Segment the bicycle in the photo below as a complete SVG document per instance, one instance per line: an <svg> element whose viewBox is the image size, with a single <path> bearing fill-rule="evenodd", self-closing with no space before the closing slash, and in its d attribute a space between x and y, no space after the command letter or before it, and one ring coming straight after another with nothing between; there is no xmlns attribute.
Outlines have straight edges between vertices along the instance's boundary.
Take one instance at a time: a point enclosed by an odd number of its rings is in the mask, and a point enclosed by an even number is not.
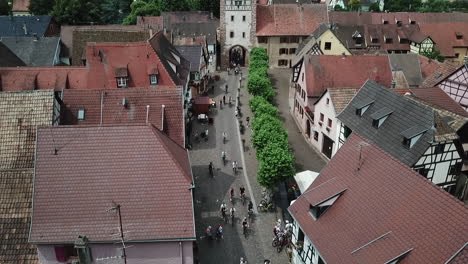
<svg viewBox="0 0 468 264"><path fill-rule="evenodd" d="M272 246L276 248L278 253L284 248L282 247L286 247L290 246L290 242L288 238L285 234L277 234L279 235L274 237L272 242Z"/></svg>
<svg viewBox="0 0 468 264"><path fill-rule="evenodd" d="M243 205L245 205L246 197L245 193L241 193L241 200Z"/></svg>
<svg viewBox="0 0 468 264"><path fill-rule="evenodd" d="M262 199L258 205L258 210L264 212L272 211L275 210L275 206L274 206L273 202L269 202L264 199Z"/></svg>

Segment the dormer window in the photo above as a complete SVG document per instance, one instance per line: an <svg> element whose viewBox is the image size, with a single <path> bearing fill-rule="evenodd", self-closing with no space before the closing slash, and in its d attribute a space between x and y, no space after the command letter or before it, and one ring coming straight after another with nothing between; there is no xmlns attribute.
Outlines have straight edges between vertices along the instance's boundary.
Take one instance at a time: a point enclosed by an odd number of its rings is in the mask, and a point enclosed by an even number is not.
<svg viewBox="0 0 468 264"><path fill-rule="evenodd" d="M388 24L389 22L387 20L383 20L383 24Z"/></svg>
<svg viewBox="0 0 468 264"><path fill-rule="evenodd" d="M388 37L385 37L385 42L386 44L390 44L393 43L393 39Z"/></svg>
<svg viewBox="0 0 468 264"><path fill-rule="evenodd" d="M156 74L152 74L151 76L150 74L150 85L157 85L158 83L158 79Z"/></svg>
<svg viewBox="0 0 468 264"><path fill-rule="evenodd" d="M379 128L390 115L393 111L388 108L384 107L370 115L373 121L372 122L372 126L375 128Z"/></svg>
<svg viewBox="0 0 468 264"><path fill-rule="evenodd" d="M419 126L414 126L402 132L401 135L403 136L403 140L402 142L404 146L408 148L412 148L419 139L427 130L426 128Z"/></svg>
<svg viewBox="0 0 468 264"><path fill-rule="evenodd" d="M378 43L379 41L377 37L375 37L371 36L371 43Z"/></svg>
<svg viewBox="0 0 468 264"><path fill-rule="evenodd" d="M310 205L310 209L309 211L312 216L315 220L317 220L331 207L346 190L344 190L332 196L333 197L328 198L323 201L320 202L316 205Z"/></svg>
<svg viewBox="0 0 468 264"><path fill-rule="evenodd" d="M460 40L463 39L463 34L460 32L456 32L456 39Z"/></svg>
<svg viewBox="0 0 468 264"><path fill-rule="evenodd" d="M128 76L128 71L126 67L124 68L116 68L115 73L117 83L117 87L120 88L125 88L129 86L127 86Z"/></svg>
<svg viewBox="0 0 468 264"><path fill-rule="evenodd" d="M85 120L85 109L79 109L78 112L77 119L81 121L81 120Z"/></svg>
<svg viewBox="0 0 468 264"><path fill-rule="evenodd" d="M354 105L356 109L356 115L361 116L364 114L373 102L373 100L368 98L369 99L367 99L355 104Z"/></svg>
<svg viewBox="0 0 468 264"><path fill-rule="evenodd" d="M355 44L358 45L362 44L362 36L359 31L355 31L352 36L352 37L355 41Z"/></svg>

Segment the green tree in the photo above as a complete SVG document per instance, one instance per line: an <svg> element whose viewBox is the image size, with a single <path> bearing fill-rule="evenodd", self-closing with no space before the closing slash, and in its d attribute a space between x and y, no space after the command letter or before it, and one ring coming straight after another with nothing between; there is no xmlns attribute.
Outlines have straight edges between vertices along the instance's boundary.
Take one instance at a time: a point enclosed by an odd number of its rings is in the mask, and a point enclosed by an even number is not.
<svg viewBox="0 0 468 264"><path fill-rule="evenodd" d="M468 12L468 1L464 0L459 0L451 2L449 4L452 11L464 12Z"/></svg>
<svg viewBox="0 0 468 264"><path fill-rule="evenodd" d="M376 2L372 3L369 7L369 11L376 12L380 12L381 10L380 11L380 6L379 2Z"/></svg>
<svg viewBox="0 0 468 264"><path fill-rule="evenodd" d="M340 5L335 5L334 7L334 11L345 11L347 10L344 10L342 6Z"/></svg>
<svg viewBox="0 0 468 264"><path fill-rule="evenodd" d="M162 11L187 11L189 10L189 6L187 0L159 0L159 3Z"/></svg>
<svg viewBox="0 0 468 264"><path fill-rule="evenodd" d="M220 1L218 0L196 0L199 1L200 10L212 12L214 16L219 17L220 7Z"/></svg>
<svg viewBox="0 0 468 264"><path fill-rule="evenodd" d="M361 5L360 0L350 0L348 3L348 7L349 9L354 11L359 10Z"/></svg>
<svg viewBox="0 0 468 264"><path fill-rule="evenodd" d="M255 96L250 100L249 104L251 109L255 116L265 115L265 114L273 117L277 117L278 115L278 109L268 102L264 97L260 96Z"/></svg>
<svg viewBox="0 0 468 264"><path fill-rule="evenodd" d="M450 12L450 4L448 1L444 0L427 0L426 2L422 3L422 5L419 9L418 7L418 12Z"/></svg>
<svg viewBox="0 0 468 264"><path fill-rule="evenodd" d="M260 76L259 74L253 73L254 74L250 74L248 78L248 82L247 87L250 94L262 96L268 101L272 100L274 96L274 92L271 86L271 84L270 79L264 76Z"/></svg>
<svg viewBox="0 0 468 264"><path fill-rule="evenodd" d="M102 23L102 9L99 0L56 0L52 12L52 14L59 23L62 24L76 25L83 24L92 24L90 23L98 24Z"/></svg>
<svg viewBox="0 0 468 264"><path fill-rule="evenodd" d="M287 148L288 144L287 137L287 133L285 129L280 125L278 126L277 122L273 123L269 123L265 124L261 127L256 127L253 134L253 144L257 151L257 155L260 156L264 149L266 145L270 144L274 142L278 143Z"/></svg>
<svg viewBox="0 0 468 264"><path fill-rule="evenodd" d="M420 8L422 3L421 0L386 0L384 5L384 9L385 11L394 12L413 12Z"/></svg>
<svg viewBox="0 0 468 264"><path fill-rule="evenodd" d="M104 24L121 24L125 18L125 17L129 15L131 11L130 5L132 4L133 0L103 0L102 5L103 15L102 19Z"/></svg>
<svg viewBox="0 0 468 264"><path fill-rule="evenodd" d="M268 62L269 60L268 55L265 49L261 47L253 47L250 53L251 60L257 60L266 61L268 66Z"/></svg>
<svg viewBox="0 0 468 264"><path fill-rule="evenodd" d="M440 62L443 62L445 59L446 58L441 55L440 51L434 48L430 51L425 51L421 52L421 55L426 56L428 58L436 60Z"/></svg>
<svg viewBox="0 0 468 264"><path fill-rule="evenodd" d="M258 173L257 180L262 186L267 187L272 187L281 182L295 175L295 170L294 166L295 162L294 157L288 149L284 149L283 146L273 143L267 145L264 150L264 154L260 160Z"/></svg>
<svg viewBox="0 0 468 264"><path fill-rule="evenodd" d="M7 3L12 0L0 0L0 15L9 15L9 14L11 10L11 6Z"/></svg>
<svg viewBox="0 0 468 264"><path fill-rule="evenodd" d="M54 5L51 5L51 1L49 0L31 0L30 2L29 9L32 14L37 15L47 15L51 13Z"/></svg>
<svg viewBox="0 0 468 264"><path fill-rule="evenodd" d="M159 16L161 12L162 9L159 1L153 1L147 2L140 0L138 0L134 2L130 5L131 11L129 15L125 18L123 24L128 25L132 24L136 24L137 20L137 16Z"/></svg>

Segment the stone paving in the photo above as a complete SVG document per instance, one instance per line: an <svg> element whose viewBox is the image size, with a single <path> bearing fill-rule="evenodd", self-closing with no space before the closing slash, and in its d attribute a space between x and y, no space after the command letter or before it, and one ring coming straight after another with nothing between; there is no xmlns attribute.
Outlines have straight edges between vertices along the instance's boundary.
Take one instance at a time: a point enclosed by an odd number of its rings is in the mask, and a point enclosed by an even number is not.
<svg viewBox="0 0 468 264"><path fill-rule="evenodd" d="M212 113L214 124L202 124L196 121L193 125L192 135L208 129L209 138L206 142L203 138L198 143L193 140L193 149L189 152L195 181L195 216L197 233L198 253L198 261L202 264L238 264L241 257L246 258L249 264L263 264L263 259L270 259L272 264L282 264L289 263L285 250L279 253L271 245L273 235L272 229L277 218L280 218L281 212L257 213L256 207L261 198L261 188L256 181L257 162L254 150L251 145L250 138L251 132L248 126L244 135L240 135L237 120L241 120L245 123L245 117L252 116L248 104L249 96L246 90L246 71L245 69L239 98L242 117L235 117L235 106L224 106L220 109L220 99L225 96L227 101L229 96L236 100L239 84L239 75L229 75L225 72L221 72L221 80L215 83L215 92L209 96L216 98L217 106ZM244 206L239 199L239 189L241 185L245 186L248 199L253 201L256 213L245 237L242 233L241 221L243 217L247 215L247 201ZM225 201L228 207L234 206L236 210L235 222L224 223L220 215L219 208L222 201ZM214 229L218 224L222 224L224 229L224 238L220 240L210 240L205 237L205 230L210 224ZM234 160L238 161L240 169L235 176L230 163ZM215 167L214 179L209 176L208 165L211 160ZM232 186L235 190L235 198L233 204L229 200L229 191ZM227 152L227 165L223 165L221 157L222 150ZM222 131L227 131L228 141L224 145L222 137ZM226 94L224 87L228 83L228 93ZM243 150L241 141L245 139L245 147Z"/></svg>
<svg viewBox="0 0 468 264"><path fill-rule="evenodd" d="M239 75L229 75L225 72L220 73L221 79L215 83L215 91L208 96L216 99L217 107L211 114L214 118L214 124L204 124L194 121L192 135L209 129L209 136L206 142L203 138L198 142L193 141L193 149L189 152L196 186L194 193L195 197L195 216L197 233L198 255L199 264L238 264L240 257L246 258L249 264L263 264L263 259L270 259L272 264L284 264L289 263L288 257L285 251L279 253L270 245L273 237L272 229L277 219L289 218L285 208L278 208L275 212L267 213L256 211L257 204L261 199L262 188L256 182L256 174L258 167L255 150L252 146L250 127L246 127L245 133L240 135L238 119L246 125L246 116L253 118L248 103L250 96L246 90L246 68L244 71L239 91ZM326 165L325 160L306 143L290 114L288 100L290 70L270 70L270 76L277 93L276 103L289 134L289 140L296 157L296 168L298 172L307 169L319 171ZM253 201L256 213L254 219L251 223L247 237L242 234L241 222L243 217L247 215L247 206L242 204L239 198L239 189L241 185L245 186L248 199ZM226 224L220 216L219 208L222 201L226 202L229 209L233 205L236 209L236 218L234 224L229 220ZM214 229L218 224L222 224L224 229L224 237L220 240L210 240L205 237L205 230L210 224ZM225 95L227 102L230 95L236 102L238 91L240 100L241 117L235 117L235 106L224 106L220 109L220 101ZM215 165L215 174L213 178L209 177L208 165L211 160ZM233 159L237 161L240 169L234 176L231 163ZM232 186L235 190L235 198L234 203L229 202L229 191ZM223 165L221 157L222 150L227 152L227 164ZM223 143L222 135L223 131L227 132L228 138L227 143ZM225 92L225 84L228 84L228 93Z"/></svg>

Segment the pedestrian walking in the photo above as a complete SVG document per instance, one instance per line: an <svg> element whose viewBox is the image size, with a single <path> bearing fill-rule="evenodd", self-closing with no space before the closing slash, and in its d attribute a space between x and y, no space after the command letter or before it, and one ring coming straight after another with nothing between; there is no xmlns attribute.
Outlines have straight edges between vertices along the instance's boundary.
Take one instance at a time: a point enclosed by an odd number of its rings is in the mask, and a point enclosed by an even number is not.
<svg viewBox="0 0 468 264"><path fill-rule="evenodd" d="M249 127L250 121L250 117L247 116L246 119L247 127Z"/></svg>
<svg viewBox="0 0 468 264"><path fill-rule="evenodd" d="M225 93L228 93L228 85L226 83L225 88Z"/></svg>
<svg viewBox="0 0 468 264"><path fill-rule="evenodd" d="M209 174L212 178L214 175L214 167L212 162L210 162L209 165Z"/></svg>
<svg viewBox="0 0 468 264"><path fill-rule="evenodd" d="M247 264L247 262L242 256L240 259L240 264Z"/></svg>
<svg viewBox="0 0 468 264"><path fill-rule="evenodd" d="M223 96L223 103L226 104L226 96Z"/></svg>
<svg viewBox="0 0 468 264"><path fill-rule="evenodd" d="M224 108L221 106L223 106L223 102L221 98L220 101L220 109Z"/></svg>

